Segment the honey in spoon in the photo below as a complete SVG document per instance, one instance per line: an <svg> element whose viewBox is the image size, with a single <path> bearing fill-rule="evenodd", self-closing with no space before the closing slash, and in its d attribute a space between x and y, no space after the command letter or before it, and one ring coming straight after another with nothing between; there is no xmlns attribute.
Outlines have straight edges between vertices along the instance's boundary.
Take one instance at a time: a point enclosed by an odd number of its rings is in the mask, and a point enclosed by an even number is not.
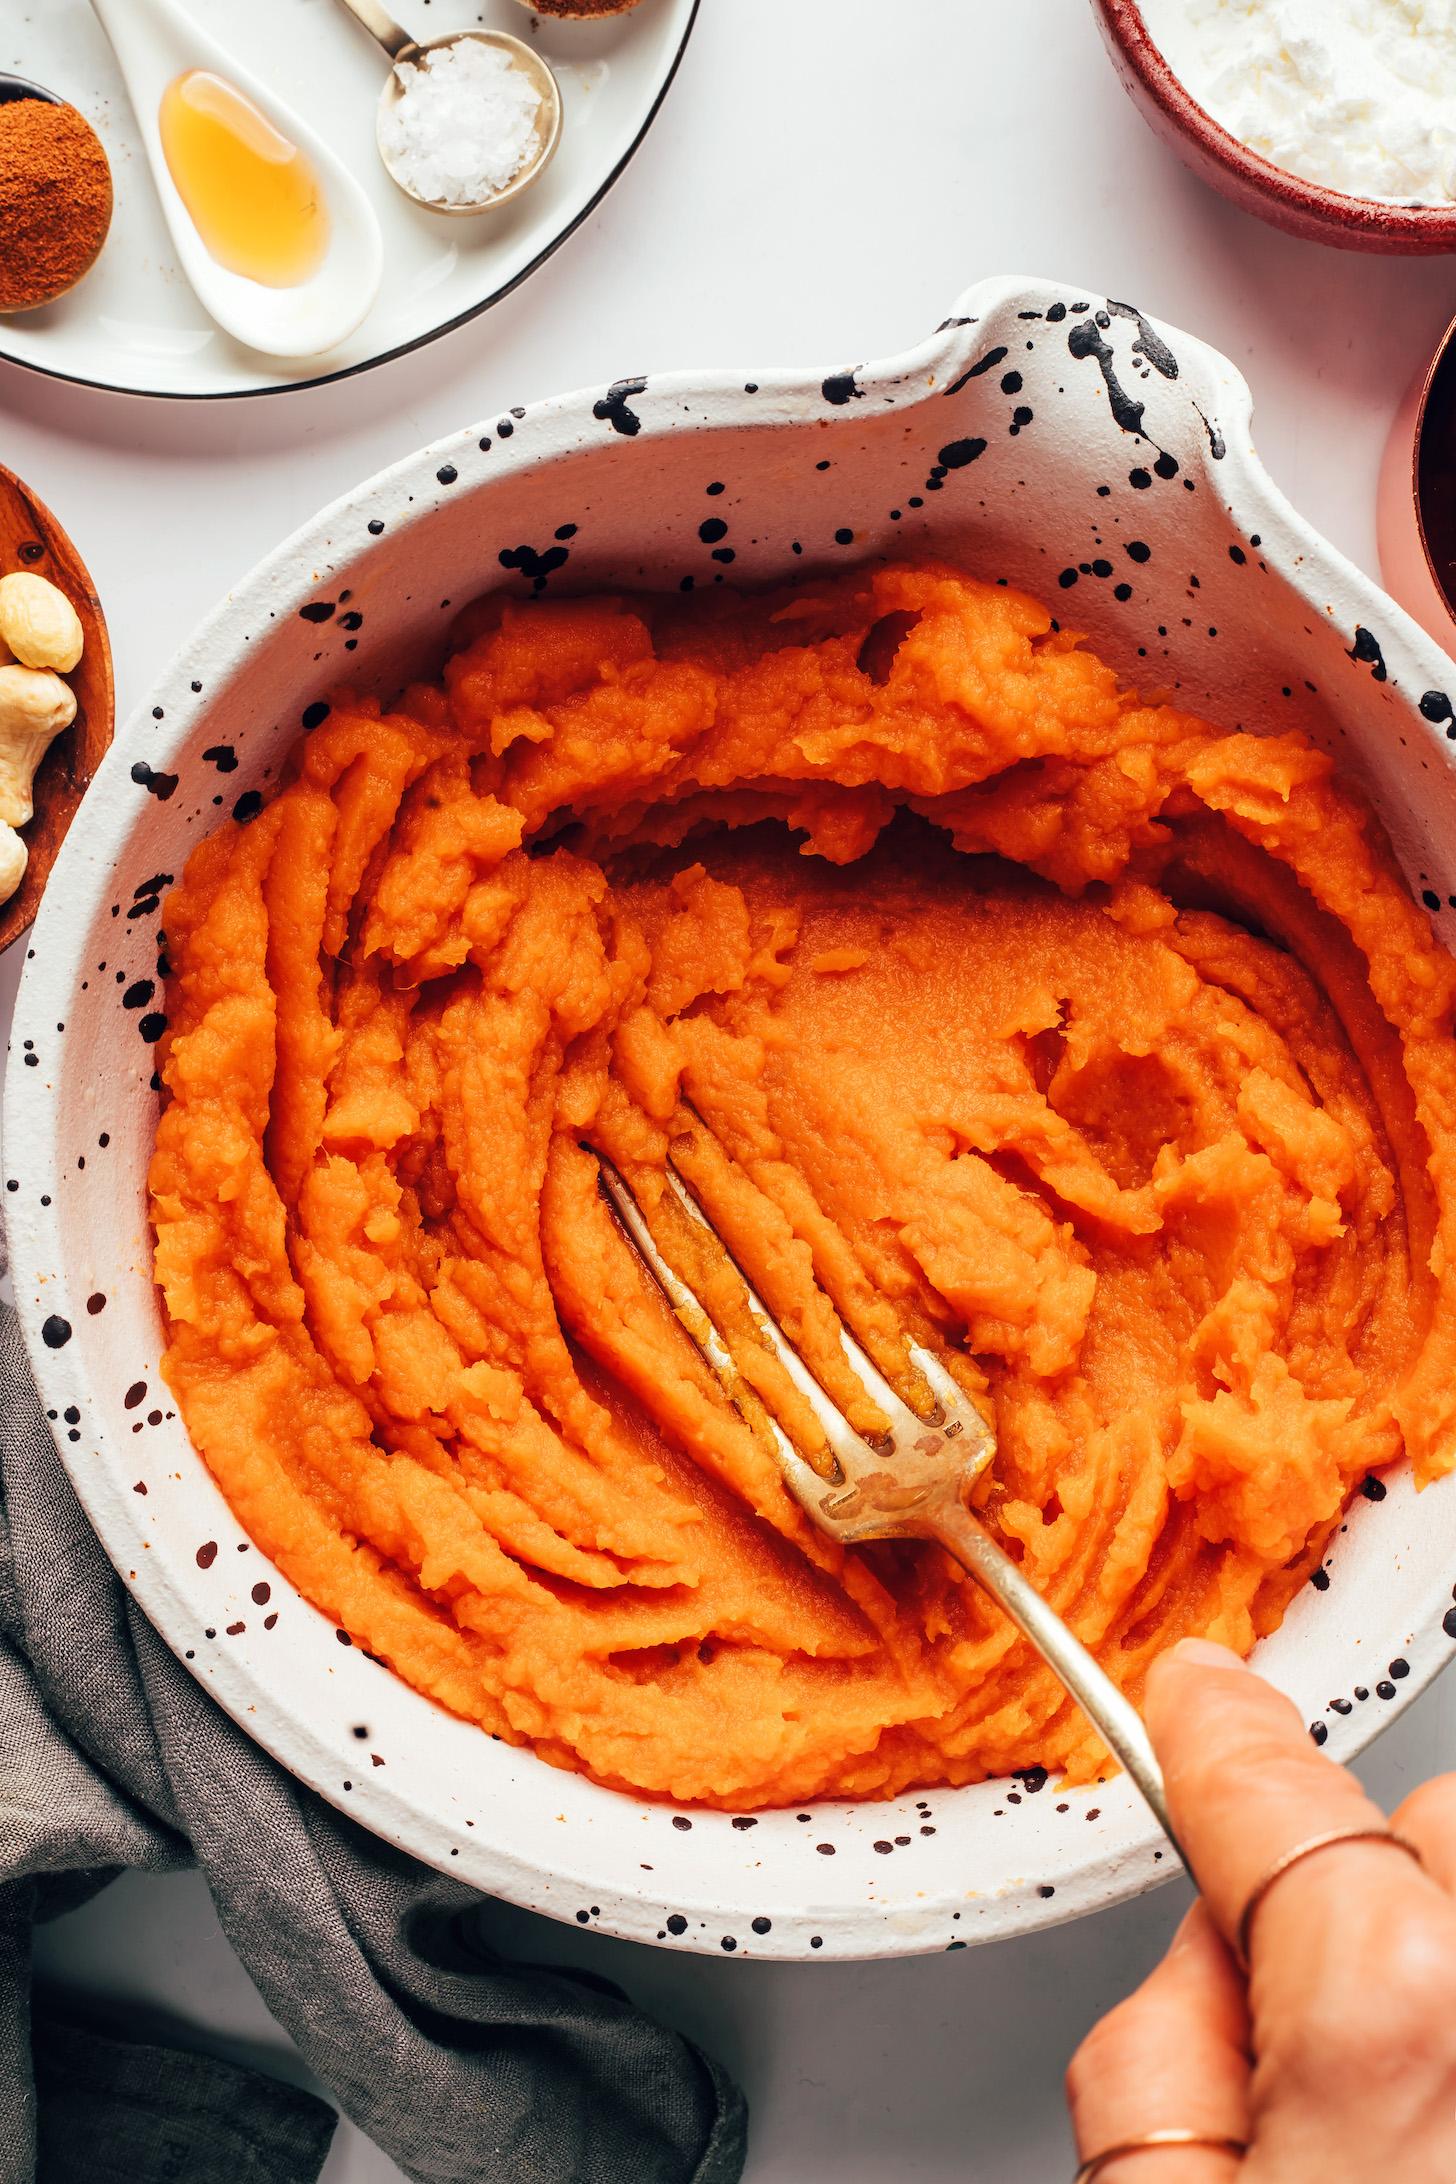
<svg viewBox="0 0 1456 2184"><path fill-rule="evenodd" d="M329 246L329 216L320 179L299 146L282 134L256 105L233 85L207 69L192 69L175 79L164 92L159 117L161 143L170 174L206 250L224 269L266 286L283 288L301 285L317 271Z"/></svg>

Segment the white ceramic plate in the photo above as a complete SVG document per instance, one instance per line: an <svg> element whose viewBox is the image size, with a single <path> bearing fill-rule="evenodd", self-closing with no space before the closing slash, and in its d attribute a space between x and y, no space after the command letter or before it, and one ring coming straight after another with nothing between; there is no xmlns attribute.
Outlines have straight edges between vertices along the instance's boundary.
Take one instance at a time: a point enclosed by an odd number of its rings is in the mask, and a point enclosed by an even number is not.
<svg viewBox="0 0 1456 2184"><path fill-rule="evenodd" d="M183 276L166 227L115 59L86 0L0 0L0 67L41 83L77 106L98 130L112 163L117 199L112 231L96 268L70 295L36 312L0 318L0 356L61 378L132 393L199 398L254 394L346 376L424 343L499 301L569 235L616 179L650 125L674 74L697 11L698 0L647 0L626 16L578 24L534 16L516 0L402 0L395 12L422 37L480 25L509 31L533 43L559 75L565 112L561 145L547 173L512 206L471 219L441 218L411 205L384 173L374 144L375 109L388 66L384 54L332 0L185 0L191 14L257 77L295 104L364 184L384 229L385 277L378 301L355 334L325 357L302 364L267 359L239 345L212 323Z"/></svg>
<svg viewBox="0 0 1456 2184"><path fill-rule="evenodd" d="M1449 661L1282 500L1251 451L1249 391L1232 367L1198 342L1073 288L997 280L973 289L932 339L888 363L807 371L724 371L623 382L515 411L428 448L327 508L233 591L139 706L103 765L44 896L16 1012L4 1109L4 1204L22 1325L71 1478L115 1563L168 1643L251 1735L342 1811L441 1870L549 1915L668 1945L786 1957L910 1955L1023 1932L1132 1896L1171 1870L1172 1857L1125 1779L1069 1792L1035 1779L745 1817L643 1802L558 1770L448 1715L354 1648L249 1545L177 1419L157 1368L163 1337L151 1273L144 1188L156 1117L151 1045L161 1033L157 956L170 881L219 815L268 787L309 703L346 676L385 691L436 661L458 605L483 589L763 581L877 552L938 553L1053 598L1129 676L1233 725L1305 729L1361 783L1385 822L1411 885L1456 933L1456 787ZM1307 1587L1257 1659L1342 1759L1360 1749L1456 1652L1456 1477L1419 1495L1399 1471L1354 1500L1318 1588Z"/></svg>

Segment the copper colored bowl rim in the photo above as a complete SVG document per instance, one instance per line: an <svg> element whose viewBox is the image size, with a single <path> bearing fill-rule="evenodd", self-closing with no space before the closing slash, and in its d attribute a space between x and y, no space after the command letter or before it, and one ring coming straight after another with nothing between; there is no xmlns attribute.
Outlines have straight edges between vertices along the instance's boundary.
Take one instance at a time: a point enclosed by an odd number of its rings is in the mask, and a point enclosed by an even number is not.
<svg viewBox="0 0 1456 2184"><path fill-rule="evenodd" d="M1236 180L1274 202L1299 211L1328 227L1379 233L1394 242L1417 241L1427 250L1445 245L1456 252L1456 205L1405 204L1343 192L1312 182L1256 152L1216 120L1200 105L1153 39L1136 0L1093 0L1107 31L1142 86L1167 119Z"/></svg>

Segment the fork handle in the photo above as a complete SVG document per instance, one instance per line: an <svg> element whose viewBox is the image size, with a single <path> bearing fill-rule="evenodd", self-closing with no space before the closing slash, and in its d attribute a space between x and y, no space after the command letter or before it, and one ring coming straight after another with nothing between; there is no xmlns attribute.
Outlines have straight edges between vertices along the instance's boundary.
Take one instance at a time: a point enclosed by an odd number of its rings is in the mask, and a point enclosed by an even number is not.
<svg viewBox="0 0 1456 2184"><path fill-rule="evenodd" d="M935 1538L996 1601L1045 1660L1137 1786L1190 1876L1196 1879L1170 1821L1162 1772L1141 1716L1063 1621L963 1504L958 1500L943 1504L935 1516Z"/></svg>

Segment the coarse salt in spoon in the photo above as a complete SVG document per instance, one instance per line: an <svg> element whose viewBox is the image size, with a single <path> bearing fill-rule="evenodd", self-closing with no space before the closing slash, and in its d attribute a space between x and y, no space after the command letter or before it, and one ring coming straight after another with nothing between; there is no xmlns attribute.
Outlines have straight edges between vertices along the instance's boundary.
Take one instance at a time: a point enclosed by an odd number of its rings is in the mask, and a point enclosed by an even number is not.
<svg viewBox="0 0 1456 2184"><path fill-rule="evenodd" d="M562 127L562 100L554 72L530 46L506 32L468 29L417 42L373 0L340 0L395 63L380 94L376 132L381 161L397 186L414 202L436 213L462 215L494 210L515 199L541 176L556 150Z"/></svg>
<svg viewBox="0 0 1456 2184"><path fill-rule="evenodd" d="M200 29L173 0L90 0L120 64L171 235L185 274L207 312L235 339L264 354L289 359L320 355L345 341L372 308L383 274L383 247L378 220L360 184L306 123Z"/></svg>

